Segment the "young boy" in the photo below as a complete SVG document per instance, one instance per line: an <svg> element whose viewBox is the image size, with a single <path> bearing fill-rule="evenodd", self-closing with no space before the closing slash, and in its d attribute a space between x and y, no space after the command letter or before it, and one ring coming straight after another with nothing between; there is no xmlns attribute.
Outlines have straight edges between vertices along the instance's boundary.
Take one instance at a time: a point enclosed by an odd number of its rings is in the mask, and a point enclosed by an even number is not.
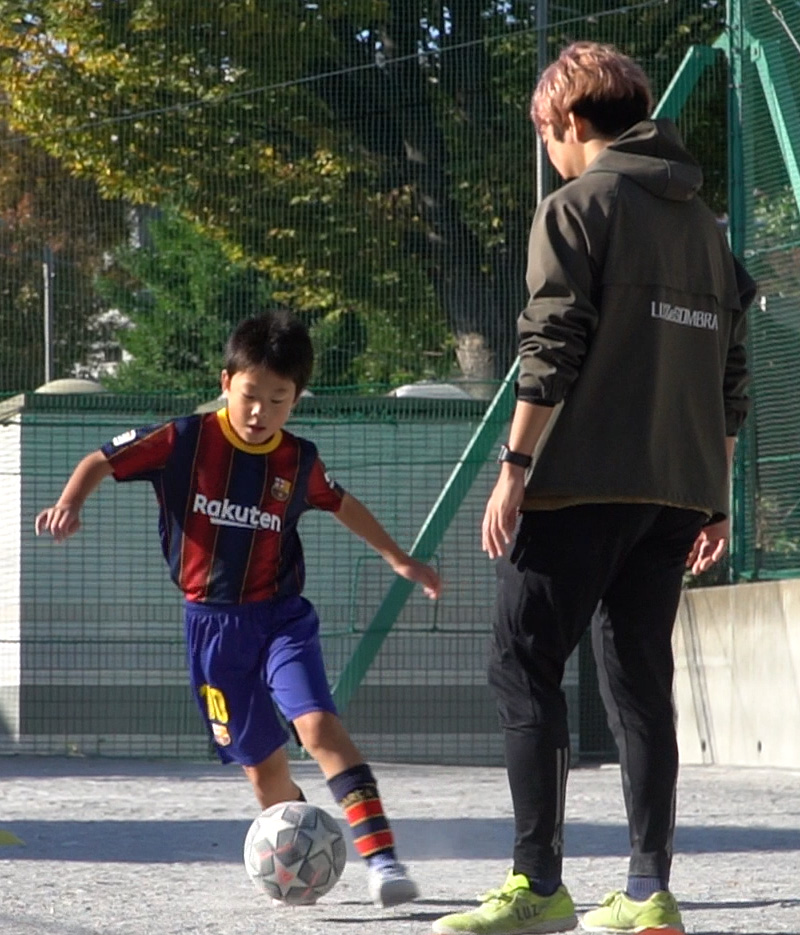
<svg viewBox="0 0 800 935"><path fill-rule="evenodd" d="M288 738L276 715L275 705L292 726L306 751L315 758L351 826L357 850L367 862L369 893L375 904L386 907L415 899L418 890L395 856L393 838L372 773L336 713L322 658L317 614L303 596L304 562L297 526L301 514L311 508L326 510L377 551L397 574L422 585L428 598L438 598L441 580L433 569L406 555L363 504L342 489L326 472L313 443L283 430L294 405L311 377L314 351L303 323L286 312L269 312L240 323L228 341L221 383L227 406L214 413L189 416L123 433L79 462L56 504L42 511L36 518L36 534L48 532L59 542L80 529L80 511L88 496L108 474L120 481L145 480L152 482L159 503L162 549L173 580L185 595L184 623L192 688L221 761L241 763L262 809L281 801L304 799L291 777L285 745Z"/></svg>
<svg viewBox="0 0 800 935"><path fill-rule="evenodd" d="M585 931L621 933L683 926L670 884L678 756L672 701L673 661L671 638L686 564L698 574L722 556L728 534L728 476L735 438L748 409L744 311L754 295L754 283L733 257L713 215L697 195L703 176L669 121L648 119L652 103L648 80L638 65L609 46L582 41L569 46L543 73L533 97L532 117L554 167L568 183L540 203L533 220L528 259L529 304L519 317L520 376L509 439L500 454L500 474L485 511L482 548L497 561L497 611L488 679L497 698L515 820L514 862L506 882L472 911L446 916L432 926L441 935L504 935L569 931L578 923L573 902L562 881L565 803L570 747L562 680L567 659L590 624L600 689L619 752L631 847L627 885L581 919Z"/></svg>

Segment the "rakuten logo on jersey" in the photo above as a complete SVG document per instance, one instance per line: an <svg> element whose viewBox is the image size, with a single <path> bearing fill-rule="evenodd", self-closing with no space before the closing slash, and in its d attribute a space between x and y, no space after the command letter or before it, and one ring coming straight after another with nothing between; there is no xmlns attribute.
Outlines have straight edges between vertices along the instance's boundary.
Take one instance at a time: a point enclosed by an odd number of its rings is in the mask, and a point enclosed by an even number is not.
<svg viewBox="0 0 800 935"><path fill-rule="evenodd" d="M197 513L208 517L212 525L219 525L250 530L262 529L277 532L281 532L281 520L278 515L259 510L257 506L248 506L232 503L226 498L222 500L213 499L209 500L204 494L195 494L192 510Z"/></svg>

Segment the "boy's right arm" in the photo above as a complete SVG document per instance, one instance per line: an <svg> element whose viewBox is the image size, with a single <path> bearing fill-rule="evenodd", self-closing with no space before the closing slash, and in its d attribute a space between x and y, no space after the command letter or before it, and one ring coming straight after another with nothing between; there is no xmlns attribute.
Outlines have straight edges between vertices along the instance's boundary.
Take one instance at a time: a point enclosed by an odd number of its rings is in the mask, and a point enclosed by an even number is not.
<svg viewBox="0 0 800 935"><path fill-rule="evenodd" d="M102 451L97 450L84 457L74 470L56 503L38 514L35 521L35 528L37 536L48 531L56 541L62 541L76 533L80 527L80 512L85 501L101 482L104 478L112 474L111 465Z"/></svg>
<svg viewBox="0 0 800 935"><path fill-rule="evenodd" d="M364 504L350 494L345 493L338 511L334 514L335 518L351 531L363 539L386 561L396 574L422 585L425 595L432 599L437 599L441 592L441 581L438 574L432 567L409 556L394 540Z"/></svg>

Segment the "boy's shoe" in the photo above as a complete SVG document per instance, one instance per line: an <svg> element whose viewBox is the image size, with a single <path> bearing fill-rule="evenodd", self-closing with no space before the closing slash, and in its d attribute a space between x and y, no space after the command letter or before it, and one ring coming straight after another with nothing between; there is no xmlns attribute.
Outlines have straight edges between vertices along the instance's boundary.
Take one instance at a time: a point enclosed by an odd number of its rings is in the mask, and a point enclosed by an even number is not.
<svg viewBox="0 0 800 935"><path fill-rule="evenodd" d="M375 866L368 866L368 886L370 897L375 905L385 908L397 905L414 900L419 894L416 884L408 877L404 866L395 860Z"/></svg>
<svg viewBox="0 0 800 935"><path fill-rule="evenodd" d="M566 888L562 885L550 896L541 896L531 891L528 879L524 874L515 874L511 871L502 887L479 896L481 904L478 908L467 912L444 916L433 923L433 932L439 935L542 935L573 930L578 925L573 902Z"/></svg>
<svg viewBox="0 0 800 935"><path fill-rule="evenodd" d="M651 929L667 928L683 932L684 928L675 898L667 891L656 892L644 901L633 900L622 891L616 891L606 895L600 907L585 913L581 920L581 925L584 930L591 932L620 933L636 933Z"/></svg>

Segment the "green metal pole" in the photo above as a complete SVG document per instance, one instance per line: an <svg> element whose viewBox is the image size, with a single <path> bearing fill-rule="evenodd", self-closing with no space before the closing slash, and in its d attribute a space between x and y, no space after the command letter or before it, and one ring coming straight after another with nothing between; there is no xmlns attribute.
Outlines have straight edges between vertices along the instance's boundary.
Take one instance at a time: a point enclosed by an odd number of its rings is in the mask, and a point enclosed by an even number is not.
<svg viewBox="0 0 800 935"><path fill-rule="evenodd" d="M745 244L746 220L744 173L744 144L742 123L743 103L743 64L747 42L741 0L727 0L729 86L727 102L728 136L728 180L729 238L732 251L738 258L743 256ZM752 417L739 437L732 473L731 510L732 528L730 552L730 577L733 582L741 578L746 562L747 525L749 517L753 515L748 508L747 464L750 459Z"/></svg>

